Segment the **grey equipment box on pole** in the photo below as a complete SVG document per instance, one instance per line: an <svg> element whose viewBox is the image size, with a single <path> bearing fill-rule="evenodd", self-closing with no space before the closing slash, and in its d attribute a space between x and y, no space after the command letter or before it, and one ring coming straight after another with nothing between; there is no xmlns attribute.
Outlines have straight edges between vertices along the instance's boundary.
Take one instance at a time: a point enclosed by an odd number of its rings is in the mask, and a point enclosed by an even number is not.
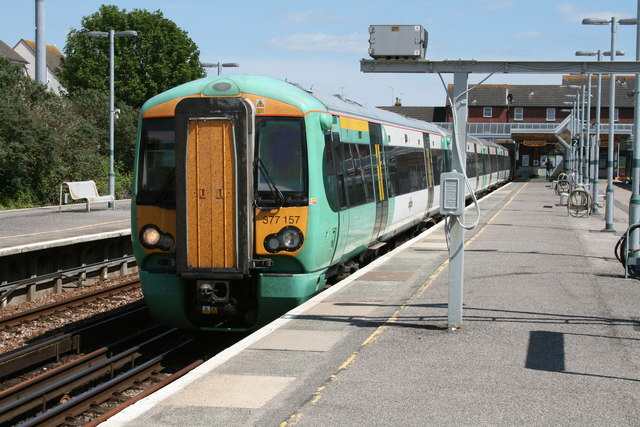
<svg viewBox="0 0 640 427"><path fill-rule="evenodd" d="M464 211L465 207L464 174L453 171L451 172L446 172L441 174L440 199L440 214L445 215L461 216Z"/></svg>
<svg viewBox="0 0 640 427"><path fill-rule="evenodd" d="M376 59L391 58L401 58L424 59L427 45L428 37L427 31L420 25L373 25L369 27L370 36L369 43L369 53L371 57Z"/></svg>

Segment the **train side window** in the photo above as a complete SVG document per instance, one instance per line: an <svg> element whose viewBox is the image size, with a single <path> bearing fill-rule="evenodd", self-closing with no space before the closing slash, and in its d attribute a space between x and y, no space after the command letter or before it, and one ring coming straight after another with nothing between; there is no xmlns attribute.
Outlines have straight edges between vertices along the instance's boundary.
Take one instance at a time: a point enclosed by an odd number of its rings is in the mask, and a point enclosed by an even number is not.
<svg viewBox="0 0 640 427"><path fill-rule="evenodd" d="M346 174L346 187L350 206L353 207L367 203L367 199L363 169L363 162L360 155L358 144L346 143L343 145L345 170Z"/></svg>
<svg viewBox="0 0 640 427"><path fill-rule="evenodd" d="M367 145L358 144L356 146L359 152L360 156L361 172L364 182L366 203L370 203L374 201L373 178L372 161L372 157L370 151L370 147Z"/></svg>
<svg viewBox="0 0 640 427"><path fill-rule="evenodd" d="M384 179L386 172L386 168L383 153L384 155L384 147L382 144L382 130L380 124L369 123L369 132L370 136L371 152L370 156L375 184L374 183L375 194L377 194L378 200L382 200L388 196L386 189L386 183ZM377 158L379 154L380 159Z"/></svg>
<svg viewBox="0 0 640 427"><path fill-rule="evenodd" d="M343 166L340 158L339 133L327 133L325 136L325 145L323 165L323 177L325 190L330 208L335 212L346 209Z"/></svg>
<svg viewBox="0 0 640 427"><path fill-rule="evenodd" d="M426 165L427 171L426 169L427 177L427 184L428 188L434 187L433 177L433 173L431 153L430 142L430 135L426 133L423 134L424 142L424 146Z"/></svg>
<svg viewBox="0 0 640 427"><path fill-rule="evenodd" d="M419 148L397 147L396 160L397 158L397 194L399 195L420 190L426 188L426 172L423 151Z"/></svg>
<svg viewBox="0 0 640 427"><path fill-rule="evenodd" d="M446 149L448 150L443 150L444 152L444 167L443 171L450 172L452 167L452 153L451 149Z"/></svg>
<svg viewBox="0 0 640 427"><path fill-rule="evenodd" d="M256 151L269 177L265 176L262 170L256 170L257 191L258 196L263 202L273 198L273 193L269 187L268 179L272 180L284 197L285 205L292 206L306 205L308 201L307 196L307 168L306 149L304 137L303 120L296 118L283 118L263 117L256 119L257 142Z"/></svg>
<svg viewBox="0 0 640 427"><path fill-rule="evenodd" d="M348 204L346 192L345 179L345 174L344 165L341 160L342 156L342 151L339 137L339 133L334 133L332 143L337 175L338 191L338 198L340 210L346 209Z"/></svg>
<svg viewBox="0 0 640 427"><path fill-rule="evenodd" d="M444 161L444 153L442 149L432 149L431 151L432 165L434 186L440 185L440 176L443 171Z"/></svg>
<svg viewBox="0 0 640 427"><path fill-rule="evenodd" d="M467 153L466 166L466 170L467 176L468 178L472 178L477 176L477 154L473 152L469 153Z"/></svg>
<svg viewBox="0 0 640 427"><path fill-rule="evenodd" d="M396 149L399 147L388 146L384 146L384 154L388 180L388 197L393 197L399 194L398 192L399 188L397 170L397 166Z"/></svg>
<svg viewBox="0 0 640 427"><path fill-rule="evenodd" d="M175 152L175 126L173 117L166 118L143 118L140 140L137 204L157 204L161 206L175 207L175 169L176 165Z"/></svg>
<svg viewBox="0 0 640 427"><path fill-rule="evenodd" d="M323 179L325 192L328 203L332 211L336 212L339 210L338 195L338 186L336 169L334 162L334 156L331 138L331 134L327 133L325 136L325 147L323 155Z"/></svg>

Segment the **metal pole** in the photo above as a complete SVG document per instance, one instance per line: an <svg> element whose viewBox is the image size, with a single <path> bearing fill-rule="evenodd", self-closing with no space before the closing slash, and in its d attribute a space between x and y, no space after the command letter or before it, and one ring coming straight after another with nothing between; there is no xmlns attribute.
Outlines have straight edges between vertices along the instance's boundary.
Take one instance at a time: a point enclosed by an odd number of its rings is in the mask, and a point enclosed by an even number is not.
<svg viewBox="0 0 640 427"><path fill-rule="evenodd" d="M586 185L589 181L589 173L588 166L589 168L588 157L588 127L586 105L587 105L586 98L586 86L582 84L582 92L581 94L582 98L581 109L582 113L581 116L580 139L581 148L582 156L583 183Z"/></svg>
<svg viewBox="0 0 640 427"><path fill-rule="evenodd" d="M629 204L629 226L640 222L640 129L640 74L635 74L634 109L633 153L632 174L632 193ZM634 230L630 235L628 240L631 257L636 258L639 256L637 252L639 245L639 235L638 230ZM637 5L636 40L636 61L640 61L640 0L638 0Z"/></svg>
<svg viewBox="0 0 640 427"><path fill-rule="evenodd" d="M46 54L45 29L45 0L36 0L35 4L36 8L36 49L35 80L43 85L47 85L48 81L47 77Z"/></svg>
<svg viewBox="0 0 640 427"><path fill-rule="evenodd" d="M591 95L592 97L591 88L591 82L592 74L587 74L588 81L586 98L587 96L586 109L586 116L585 120L586 126L586 140L588 157L587 172L587 178L585 181L586 185L592 182L593 172L593 141L591 137Z"/></svg>
<svg viewBox="0 0 640 427"><path fill-rule="evenodd" d="M457 221L450 217L449 230L450 234L449 251L450 256L449 271L448 300L448 325L450 329L457 328L462 324L464 257L464 229L460 224L465 222L464 209ZM466 156L458 153L466 153L466 127L468 111L467 96L468 73L459 72L454 74L453 103L452 107L455 111L455 119L452 149L452 169L462 173L466 171Z"/></svg>
<svg viewBox="0 0 640 427"><path fill-rule="evenodd" d="M114 96L114 30L109 30L109 41L110 49L109 53L110 63L110 80L109 91L110 95L109 104L110 117L109 130L109 194L115 198L115 182L114 159L114 123L115 119Z"/></svg>
<svg viewBox="0 0 640 427"><path fill-rule="evenodd" d="M584 111L582 103L583 103L583 99L580 92L578 90L576 98L577 116L577 120L576 133L578 137L578 155L579 163L577 169L577 175L579 178L578 182L583 183L584 181L584 154L583 150L584 144L582 128L583 128L583 119Z"/></svg>
<svg viewBox="0 0 640 427"><path fill-rule="evenodd" d="M606 201L605 228L603 231L614 232L613 223L614 195L613 179L614 159L614 136L615 114L615 76L611 72L610 77L609 117L609 133L608 144L607 173ZM615 61L616 49L615 50L617 18L612 16L611 21L611 61Z"/></svg>
<svg viewBox="0 0 640 427"><path fill-rule="evenodd" d="M580 157L578 152L574 144L574 142L577 132L577 124L579 113L575 100L572 107L573 111L572 115L571 142L573 157L574 160L572 166L571 173L576 181L579 179L580 169L579 165L580 163Z"/></svg>
<svg viewBox="0 0 640 427"><path fill-rule="evenodd" d="M594 158L594 176L592 181L593 185L592 194L594 202L593 214L599 214L598 206L599 190L599 178L600 138L601 114L601 100L602 78L602 74L598 72L597 83L596 119L595 128L594 149L595 153ZM597 54L598 62L601 61L602 52L598 49Z"/></svg>

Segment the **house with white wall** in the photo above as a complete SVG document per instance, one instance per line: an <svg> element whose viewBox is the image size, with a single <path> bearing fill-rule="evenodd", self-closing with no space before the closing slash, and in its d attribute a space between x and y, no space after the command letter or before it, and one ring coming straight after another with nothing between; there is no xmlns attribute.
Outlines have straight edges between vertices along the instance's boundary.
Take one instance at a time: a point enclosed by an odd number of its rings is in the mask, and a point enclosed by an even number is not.
<svg viewBox="0 0 640 427"><path fill-rule="evenodd" d="M56 46L51 45L47 45L46 48L47 81L48 86L54 93L59 94L65 91L57 77L57 73L60 67L63 54L58 50ZM23 39L22 39L14 46L13 51L23 58L27 61L26 68L27 75L31 78L35 80L35 65L36 57L35 42Z"/></svg>

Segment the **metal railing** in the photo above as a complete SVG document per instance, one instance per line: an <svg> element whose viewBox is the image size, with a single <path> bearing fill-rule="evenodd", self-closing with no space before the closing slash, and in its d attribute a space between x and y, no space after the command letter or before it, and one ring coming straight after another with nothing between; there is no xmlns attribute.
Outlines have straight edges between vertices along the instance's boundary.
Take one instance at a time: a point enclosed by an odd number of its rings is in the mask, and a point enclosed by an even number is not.
<svg viewBox="0 0 640 427"><path fill-rule="evenodd" d="M564 122L560 123L467 123L467 132L471 135L483 138L501 138L510 139L512 133L520 131L530 131L544 133L555 134L559 130L567 125ZM616 134L632 134L633 130L633 124L615 124L614 130ZM452 122L439 122L435 124L448 130L452 130ZM609 124L601 124L600 129L601 134L607 133L609 128ZM592 133L596 132L593 125Z"/></svg>

